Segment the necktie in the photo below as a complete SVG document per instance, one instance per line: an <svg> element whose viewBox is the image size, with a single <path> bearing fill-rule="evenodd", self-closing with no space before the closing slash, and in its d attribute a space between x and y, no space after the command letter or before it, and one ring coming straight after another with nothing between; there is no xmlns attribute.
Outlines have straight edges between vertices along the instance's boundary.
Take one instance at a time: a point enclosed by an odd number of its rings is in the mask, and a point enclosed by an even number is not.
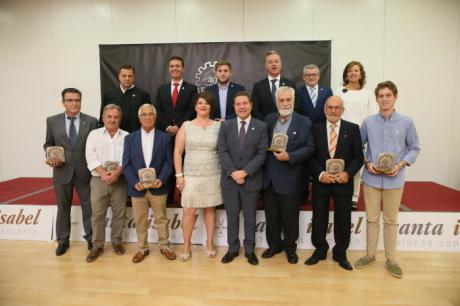
<svg viewBox="0 0 460 306"><path fill-rule="evenodd" d="M314 87L310 87L310 96L314 109L316 106L317 98L316 96L315 89Z"/></svg>
<svg viewBox="0 0 460 306"><path fill-rule="evenodd" d="M68 118L71 122L70 121L69 134L69 140L72 146L76 146L75 145L77 141L77 133L76 128L74 122L76 118L77 117L68 117Z"/></svg>
<svg viewBox="0 0 460 306"><path fill-rule="evenodd" d="M276 84L277 79L273 79L272 81L271 79L272 85L271 91L273 99L273 100L276 106L276 93L277 89Z"/></svg>
<svg viewBox="0 0 460 306"><path fill-rule="evenodd" d="M246 122L245 121L241 121L241 125L239 133L240 149L242 149L244 145L246 133L245 130L245 126Z"/></svg>
<svg viewBox="0 0 460 306"><path fill-rule="evenodd" d="M333 158L335 154L337 143L337 134L335 128L336 128L336 124L331 124L330 127L331 128L330 135L329 146L329 150L331 158Z"/></svg>
<svg viewBox="0 0 460 306"><path fill-rule="evenodd" d="M173 107L175 108L179 92L178 94L178 87L179 83L175 82L177 83L174 83L174 88L172 97Z"/></svg>

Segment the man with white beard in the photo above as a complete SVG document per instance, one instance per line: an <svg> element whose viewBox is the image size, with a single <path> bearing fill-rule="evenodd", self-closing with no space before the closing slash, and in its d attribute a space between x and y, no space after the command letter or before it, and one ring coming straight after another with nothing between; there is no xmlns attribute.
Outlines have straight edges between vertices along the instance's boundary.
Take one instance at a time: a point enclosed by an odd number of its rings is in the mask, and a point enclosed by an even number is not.
<svg viewBox="0 0 460 306"><path fill-rule="evenodd" d="M262 253L262 258L270 258L284 250L287 255L288 263L295 264L299 261L296 252L296 244L299 234L299 205L307 185L306 161L314 154L315 146L312 131L312 123L308 118L294 112L295 92L293 88L282 86L276 91L276 98L278 113L269 114L265 119L267 126L269 143L273 138L273 134L286 134L288 138L286 149L277 149L272 153L268 154L264 172L264 205L266 220L266 237L269 248ZM284 237L280 237L283 231Z"/></svg>

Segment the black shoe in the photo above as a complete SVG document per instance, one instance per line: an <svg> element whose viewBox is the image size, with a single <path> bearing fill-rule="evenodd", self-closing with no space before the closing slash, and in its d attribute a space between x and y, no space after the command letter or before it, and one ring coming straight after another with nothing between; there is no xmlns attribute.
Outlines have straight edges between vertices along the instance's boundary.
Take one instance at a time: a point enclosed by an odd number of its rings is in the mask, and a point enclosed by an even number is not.
<svg viewBox="0 0 460 306"><path fill-rule="evenodd" d="M235 257L239 256L239 253L237 252L232 252L228 251L223 257L221 260L222 263L227 264L225 263L230 263Z"/></svg>
<svg viewBox="0 0 460 306"><path fill-rule="evenodd" d="M93 244L91 240L88 240L87 243L87 247L88 251L91 251L93 248Z"/></svg>
<svg viewBox="0 0 460 306"><path fill-rule="evenodd" d="M270 248L266 249L262 254L262 257L265 258L270 258L277 254L282 252L282 250L277 250Z"/></svg>
<svg viewBox="0 0 460 306"><path fill-rule="evenodd" d="M297 264L298 262L298 257L296 253L294 252L286 252L287 256L287 259L290 264Z"/></svg>
<svg viewBox="0 0 460 306"><path fill-rule="evenodd" d="M64 254L65 252L66 254L66 252L69 247L69 242L67 241L68 242L60 243L59 243L57 248L56 249L55 254L56 252L56 256L60 256Z"/></svg>
<svg viewBox="0 0 460 306"><path fill-rule="evenodd" d="M350 271L354 269L353 268L349 261L345 258L344 259L340 259L334 256L333 255L333 260L339 263L339 266L346 270Z"/></svg>
<svg viewBox="0 0 460 306"><path fill-rule="evenodd" d="M358 209L358 202L356 201L352 201L352 210L355 211Z"/></svg>
<svg viewBox="0 0 460 306"><path fill-rule="evenodd" d="M321 256L323 257L316 255L313 254L312 256L307 259L304 263L307 265L313 265L317 264L320 260L325 260L326 258L326 256Z"/></svg>
<svg viewBox="0 0 460 306"><path fill-rule="evenodd" d="M252 252L248 254L245 254L245 258L246 257L249 264L254 265L258 265L258 259L255 254L256 253Z"/></svg>

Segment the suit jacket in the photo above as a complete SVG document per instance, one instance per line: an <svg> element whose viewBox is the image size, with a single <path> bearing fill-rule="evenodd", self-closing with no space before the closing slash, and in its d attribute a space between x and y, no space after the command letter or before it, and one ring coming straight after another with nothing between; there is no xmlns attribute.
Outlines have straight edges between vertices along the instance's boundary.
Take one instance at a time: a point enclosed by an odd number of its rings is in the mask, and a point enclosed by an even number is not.
<svg viewBox="0 0 460 306"><path fill-rule="evenodd" d="M140 122L138 116L138 111L141 105L148 103L152 103L149 93L137 87L136 86L128 90L123 94L119 86L117 86L103 94L102 99L99 121L100 126L103 127L103 110L106 105L111 104L116 104L121 108L122 112L122 117L120 125L120 128L130 133L135 131L140 128Z"/></svg>
<svg viewBox="0 0 460 306"><path fill-rule="evenodd" d="M179 94L176 102L176 106L173 108L171 89L171 82L166 84L161 85L158 89L155 104L157 112L157 126L160 131L165 131L167 127L176 124L179 128L184 121L195 119L196 114L193 102L194 97L197 93L197 87L187 82L183 81L182 85L179 90Z"/></svg>
<svg viewBox="0 0 460 306"><path fill-rule="evenodd" d="M128 184L128 196L141 197L145 194L146 190L138 191L134 188L135 184L139 182L138 170L142 168L146 168L142 149L141 130L138 130L125 137L123 156L123 172ZM161 180L163 184L161 188L155 189L152 188L148 190L153 194L158 195L167 194L170 190L168 182L173 170L172 152L171 139L169 135L157 129L155 129L152 159L149 168L155 168L156 172L157 178Z"/></svg>
<svg viewBox="0 0 460 306"><path fill-rule="evenodd" d="M239 185L231 178L231 174L237 170L244 170L248 173L243 186L244 190L249 191L257 191L261 190L263 182L263 173L262 169L266 158L266 149L268 146L267 129L265 123L257 119L252 117L247 130L244 147L240 148L238 124L236 118L223 122L219 131L218 148L222 168L221 183L222 189L239 189Z"/></svg>
<svg viewBox="0 0 460 306"><path fill-rule="evenodd" d="M271 183L275 191L280 194L292 194L306 190L307 184L306 161L314 154L315 146L312 131L312 123L308 118L293 112L291 122L287 132L289 138L288 139L286 150L289 155L289 161L278 161L274 156L272 152L268 154L264 172L264 189L267 189ZM265 121L268 129L268 138L270 143L273 136L275 125L278 118L278 113L272 113L266 117Z"/></svg>
<svg viewBox="0 0 460 306"><path fill-rule="evenodd" d="M253 104L252 115L258 119L263 120L267 115L277 111L276 104L272 96L268 77L267 77L253 84L252 98ZM287 86L291 87L295 89L295 83L284 77L280 77L279 87L283 86ZM295 107L296 111L299 109L296 102Z"/></svg>
<svg viewBox="0 0 460 306"><path fill-rule="evenodd" d="M303 85L297 89L297 94L299 109L300 114L307 117L311 120L313 124L326 120L324 112L324 108L325 102L329 97L333 95L331 88L321 87L318 88L318 95L316 105L316 107L313 106L310 96L307 89L305 85Z"/></svg>
<svg viewBox="0 0 460 306"><path fill-rule="evenodd" d="M226 105L226 113L224 119L228 120L236 117L236 116L233 104L234 104L234 97L237 92L245 90L244 86L234 83L230 82L228 87ZM207 87L206 90L212 93L215 98L216 106L215 104L214 110L211 116L213 118L222 118L221 113L219 90L218 84L214 84L214 85Z"/></svg>
<svg viewBox="0 0 460 306"><path fill-rule="evenodd" d="M358 125L344 120L341 120L336 150L334 155L334 159L342 159L346 162L344 171L348 173L349 177L349 181L345 184L324 184L319 181L319 176L322 171L325 171L326 160L331 158L329 151L326 122L321 122L315 125L313 131L316 147L314 156L310 159L309 164L310 172L313 178L313 187L316 193L327 193L331 187L333 193L352 196L353 192L353 177L363 165L363 155L362 144L359 127Z"/></svg>
<svg viewBox="0 0 460 306"><path fill-rule="evenodd" d="M46 139L43 146L45 150L50 146L62 146L64 149L65 161L61 166L53 168L53 180L58 183L63 184L69 184L75 172L76 180L89 181L91 177L91 173L87 168L87 163L85 155L86 141L90 131L96 128L98 123L96 118L82 113L80 111L80 120L76 145L73 148L66 133L65 120L66 120L65 113L61 113L47 118L47 124Z"/></svg>

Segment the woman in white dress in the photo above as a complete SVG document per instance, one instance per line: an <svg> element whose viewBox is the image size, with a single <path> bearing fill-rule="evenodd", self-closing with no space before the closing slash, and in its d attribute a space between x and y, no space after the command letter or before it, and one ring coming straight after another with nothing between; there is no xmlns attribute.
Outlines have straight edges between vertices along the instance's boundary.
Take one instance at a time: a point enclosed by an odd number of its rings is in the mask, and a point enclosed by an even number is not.
<svg viewBox="0 0 460 306"><path fill-rule="evenodd" d="M187 261L191 256L191 238L196 221L198 208L203 209L204 219L207 235L206 252L208 257L214 257L216 253L213 240L216 218L216 211L215 207L223 203L220 184L221 168L217 151L220 123L209 118L214 106L214 96L208 92L201 92L195 102L196 118L191 121L184 122L176 136L174 154L174 161L177 187L181 192L181 205L183 209L182 227L184 242L184 248L180 260ZM183 160L184 151L185 155Z"/></svg>
<svg viewBox="0 0 460 306"><path fill-rule="evenodd" d="M366 73L362 64L357 61L350 61L345 67L343 73L343 84L334 91L334 95L340 96L343 101L345 110L341 118L359 125L360 126L364 119L377 111L375 99L370 91L364 87L366 80ZM362 169L354 176L354 192L352 200L352 206L353 210L356 210L358 206Z"/></svg>

